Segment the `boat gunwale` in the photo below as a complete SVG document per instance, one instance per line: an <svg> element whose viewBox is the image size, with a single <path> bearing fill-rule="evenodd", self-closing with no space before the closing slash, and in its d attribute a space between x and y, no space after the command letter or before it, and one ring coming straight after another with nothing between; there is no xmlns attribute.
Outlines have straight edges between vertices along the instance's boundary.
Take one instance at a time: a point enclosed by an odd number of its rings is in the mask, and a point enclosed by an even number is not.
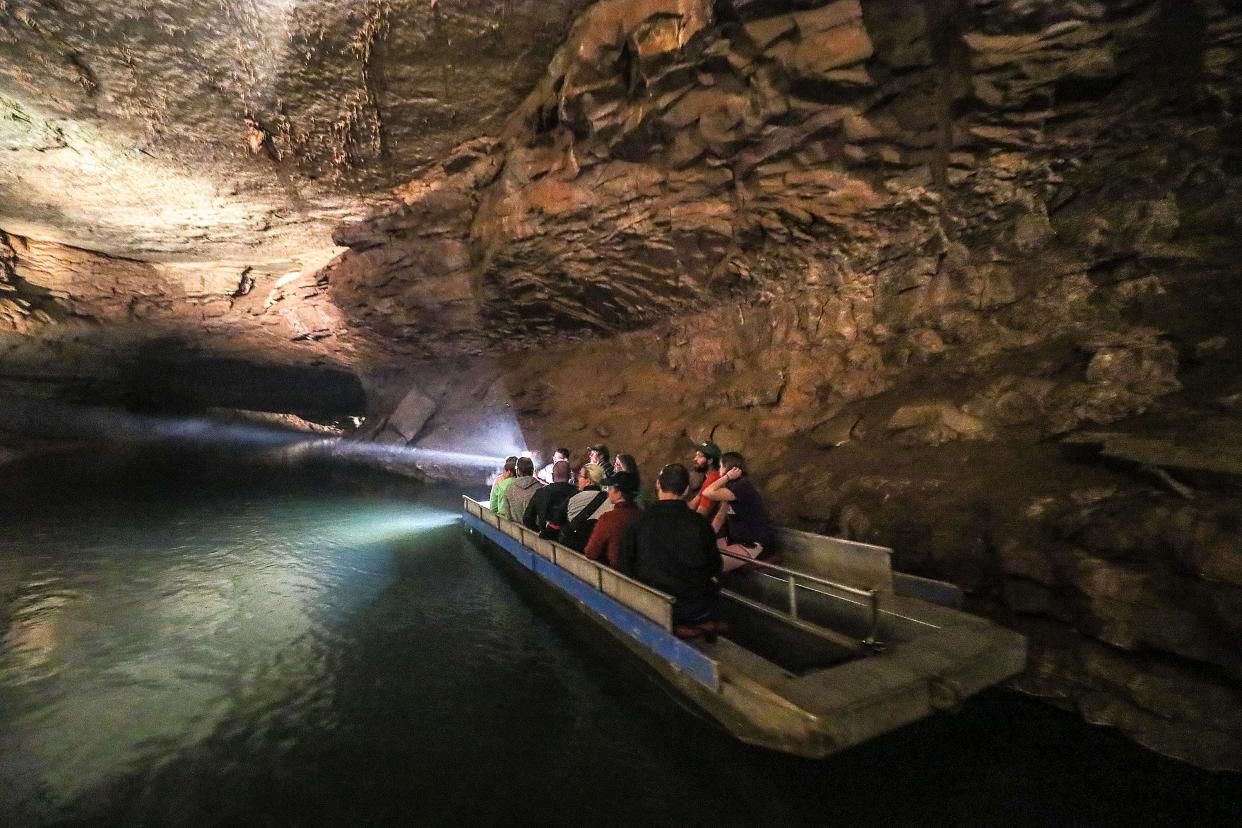
<svg viewBox="0 0 1242 828"><path fill-rule="evenodd" d="M960 610L942 607L917 597L886 595L897 615L935 628L929 633L896 644L874 658L860 658L795 675L760 655L726 638L719 641L746 654L742 663L717 658L721 647L680 640L666 627L602 588L600 570L631 583L666 603L671 613L673 598L551 541L538 541L546 555L524 543L531 530L493 514L487 506L463 495L468 528L477 521L479 534L567 599L707 711L738 738L746 742L809 757L822 757L888 732L933 713L1021 672L1026 660L1026 641L1020 634ZM591 565L595 583L581 576L579 561ZM757 672L746 665L752 661L767 666ZM938 622L922 621L916 616L928 614ZM771 716L777 708L781 711L778 726ZM566 568L560 559L575 561Z"/></svg>

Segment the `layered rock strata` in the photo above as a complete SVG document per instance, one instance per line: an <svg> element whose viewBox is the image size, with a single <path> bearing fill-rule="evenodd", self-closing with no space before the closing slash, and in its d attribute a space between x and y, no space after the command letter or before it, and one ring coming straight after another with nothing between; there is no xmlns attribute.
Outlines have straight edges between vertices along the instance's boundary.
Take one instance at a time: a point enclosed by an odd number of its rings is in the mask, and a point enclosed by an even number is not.
<svg viewBox="0 0 1242 828"><path fill-rule="evenodd" d="M256 267L226 262L158 264L108 256L54 243L33 240L0 232L0 396L66 401L135 403L151 407L224 406L294 412L332 419L365 413L365 400L353 368L372 349L367 342L351 336L341 312L326 298L326 287L315 277L323 256Z"/></svg>
<svg viewBox="0 0 1242 828"><path fill-rule="evenodd" d="M495 113L513 87L496 79L513 55L485 61L496 96L471 83L444 83L444 95L478 96L462 117L430 118L445 129L398 148L385 134L385 111L418 115L373 82L403 65L384 45L395 5L350 6L345 62L363 97L328 100L293 78L302 123L259 82L207 143L238 142L223 168L249 182L255 164L349 183L384 181L394 159L423 170L366 219L339 226L333 241L350 249L318 272L309 262L245 263L247 217L215 239L171 221L179 237L151 239L152 259L174 259L198 238L217 253L207 264L127 260L127 225L103 223L109 258L12 235L0 237L0 359L9 389L47 382L47 365L83 366L47 383L98 399L133 381L111 365L150 366L170 342L188 365L240 355L356 372L367 383L368 433L378 441L492 454L515 445L606 442L637 455L648 473L705 436L746 452L781 521L894 546L898 568L961 583L972 606L1030 634L1033 664L1019 685L1172 755L1215 768L1242 769L1242 590L1237 456L1242 408L1238 218L1242 207L1241 12L1236 2L985 0L604 0L582 11L531 92L505 121ZM79 51L57 82L57 108L79 111L65 90L122 87ZM40 143L53 122L0 102L29 159L70 148ZM334 40L318 11L290 23L311 62ZM299 208L292 196L278 223L342 213ZM581 7L570 1L527 19L551 25ZM4 23L0 51L33 48ZM26 223L53 223L55 209L15 211ZM44 48L62 35L30 15ZM170 130L189 103L177 97L165 109ZM195 402L255 408L253 390L237 400ZM359 405L352 385L333 410ZM66 221L78 241L90 222Z"/></svg>
<svg viewBox="0 0 1242 828"><path fill-rule="evenodd" d="M748 452L781 520L895 546L898 567L963 584L974 607L1030 633L1033 665L1021 685L1164 752L1212 767L1242 769L1242 680L1237 467L1197 475L1184 458L1238 442L1241 347L1234 331L1240 162L1237 70L1242 49L1242 14L1230 3L836 2L832 3L633 1L596 4L580 18L540 84L497 137L466 144L434 173L408 185L389 208L336 234L351 250L324 271L334 299L357 325L382 337L415 338L429 357L509 352L456 384L410 373L441 409L420 419L424 439L467 434L470 413L511 406L529 442L550 445L601 440L637 454L648 469L687 455L690 436ZM1148 446L1140 461L1121 459L1099 439L1061 441L1102 427Z"/></svg>

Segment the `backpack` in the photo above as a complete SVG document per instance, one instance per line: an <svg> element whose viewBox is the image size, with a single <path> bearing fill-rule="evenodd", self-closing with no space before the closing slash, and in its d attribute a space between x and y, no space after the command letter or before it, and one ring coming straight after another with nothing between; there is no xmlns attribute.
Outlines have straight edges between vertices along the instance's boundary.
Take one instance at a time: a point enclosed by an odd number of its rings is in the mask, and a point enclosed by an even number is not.
<svg viewBox="0 0 1242 828"><path fill-rule="evenodd" d="M561 529L559 540L561 544L577 552L581 553L586 546L597 520L591 517L607 498L607 492L600 492L570 523Z"/></svg>

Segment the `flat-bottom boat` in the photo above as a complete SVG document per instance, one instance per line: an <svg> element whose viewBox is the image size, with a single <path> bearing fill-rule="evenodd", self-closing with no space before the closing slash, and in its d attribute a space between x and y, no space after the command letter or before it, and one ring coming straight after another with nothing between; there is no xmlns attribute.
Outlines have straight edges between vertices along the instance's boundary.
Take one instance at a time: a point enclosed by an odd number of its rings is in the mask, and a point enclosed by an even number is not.
<svg viewBox="0 0 1242 828"><path fill-rule="evenodd" d="M892 572L890 549L786 529L777 530L782 565L757 560L722 576L721 604L728 635L684 640L674 634L671 597L491 512L485 504L463 497L463 522L468 532L508 554L541 583L571 599L585 615L625 645L672 686L744 742L815 759L840 751L940 711L1023 671L1027 648L1024 637L959 609L961 594L953 585Z"/></svg>

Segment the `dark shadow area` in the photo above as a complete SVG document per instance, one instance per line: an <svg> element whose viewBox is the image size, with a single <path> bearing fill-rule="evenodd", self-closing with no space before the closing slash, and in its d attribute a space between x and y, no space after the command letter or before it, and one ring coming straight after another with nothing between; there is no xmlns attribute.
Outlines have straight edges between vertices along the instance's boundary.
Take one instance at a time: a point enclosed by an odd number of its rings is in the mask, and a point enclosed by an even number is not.
<svg viewBox="0 0 1242 828"><path fill-rule="evenodd" d="M684 708L619 648L587 627L579 615L554 609L538 590L517 587L461 541L458 527L445 527L391 545L396 568L389 586L336 631L344 646L333 654L333 677L314 693L295 685L244 703L200 743L154 768L134 770L79 798L61 818L65 824L441 824L547 824L824 825L1060 825L1230 825L1242 816L1239 778L1211 775L1144 752L1111 732L1086 727L1070 715L1002 690L970 700L958 713L937 716L825 761L807 761L744 746Z"/></svg>
<svg viewBox="0 0 1242 828"><path fill-rule="evenodd" d="M71 403L120 406L141 413L192 414L214 407L291 414L322 424L366 414L366 395L358 375L347 369L314 356L297 363L268 361L234 353L221 353L181 335L136 336L122 332L93 331L59 339L25 339L8 353L0 365L0 398L57 400Z"/></svg>

